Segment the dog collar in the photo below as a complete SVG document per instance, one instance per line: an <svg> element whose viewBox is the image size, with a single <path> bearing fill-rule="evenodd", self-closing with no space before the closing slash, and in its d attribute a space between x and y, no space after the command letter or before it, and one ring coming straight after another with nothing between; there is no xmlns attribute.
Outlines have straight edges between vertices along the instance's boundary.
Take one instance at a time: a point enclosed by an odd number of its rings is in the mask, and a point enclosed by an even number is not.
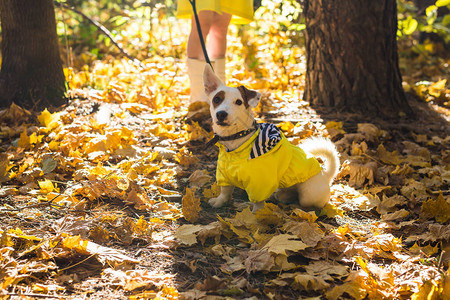
<svg viewBox="0 0 450 300"><path fill-rule="evenodd" d="M228 136L220 136L216 134L214 136L211 140L206 143L205 148L207 148L213 145L219 141L228 141L238 139L242 137L246 136L251 133L258 129L258 125L255 120L252 126L252 127L246 130L244 130Z"/></svg>

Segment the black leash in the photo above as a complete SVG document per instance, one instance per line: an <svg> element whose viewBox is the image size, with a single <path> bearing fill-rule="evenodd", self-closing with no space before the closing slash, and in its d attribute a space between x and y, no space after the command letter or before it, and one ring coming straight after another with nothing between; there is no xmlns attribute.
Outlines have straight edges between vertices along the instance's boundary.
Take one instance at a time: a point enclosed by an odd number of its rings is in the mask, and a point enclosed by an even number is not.
<svg viewBox="0 0 450 300"><path fill-rule="evenodd" d="M203 37L197 11L196 6L196 1L194 0L189 0L190 3L193 9L194 17L196 22L197 30L202 48L205 59L206 62L210 65L214 72L214 69L212 65L207 52L205 43Z"/></svg>

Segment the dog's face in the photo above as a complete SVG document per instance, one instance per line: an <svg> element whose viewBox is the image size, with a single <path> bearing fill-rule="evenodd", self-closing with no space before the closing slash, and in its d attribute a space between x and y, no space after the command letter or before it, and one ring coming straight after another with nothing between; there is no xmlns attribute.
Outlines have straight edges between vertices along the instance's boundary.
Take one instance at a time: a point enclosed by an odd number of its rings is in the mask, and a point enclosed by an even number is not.
<svg viewBox="0 0 450 300"><path fill-rule="evenodd" d="M205 92L208 97L210 106L210 110L213 122L213 128L216 133L223 136L230 135L240 131L245 130L251 127L254 119L252 109L258 105L261 95L260 93L248 89L243 86L237 87L227 87L214 73L210 66L206 65L204 70L203 79L205 88Z"/></svg>

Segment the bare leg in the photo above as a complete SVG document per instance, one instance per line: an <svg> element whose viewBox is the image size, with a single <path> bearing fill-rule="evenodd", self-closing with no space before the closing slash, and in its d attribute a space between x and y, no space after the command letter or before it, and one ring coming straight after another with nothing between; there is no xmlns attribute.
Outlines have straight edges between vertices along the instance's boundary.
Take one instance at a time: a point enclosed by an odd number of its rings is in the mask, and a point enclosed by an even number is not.
<svg viewBox="0 0 450 300"><path fill-rule="evenodd" d="M197 29L197 25L195 21L194 17L192 17L191 22L191 31L188 39L187 48L187 54L188 58L192 58L202 60L204 60L204 57L199 37ZM214 20L214 16L215 12L211 11L199 11L198 15L201 27L202 35L205 42L210 30L210 28Z"/></svg>
<svg viewBox="0 0 450 300"><path fill-rule="evenodd" d="M221 191L220 195L216 198L213 198L208 201L209 204L213 207L217 208L222 206L228 202L232 199L232 193L234 189L234 186L221 186Z"/></svg>
<svg viewBox="0 0 450 300"><path fill-rule="evenodd" d="M211 59L225 57L227 42L227 33L229 24L231 19L231 15L226 13L219 14L219 13L212 11L200 11L198 15L201 26L202 35L207 47L208 54ZM201 60L205 60L203 53L194 16L191 21L191 30L188 41L187 48L187 57Z"/></svg>
<svg viewBox="0 0 450 300"><path fill-rule="evenodd" d="M227 45L227 36L228 28L231 19L231 15L226 13L221 14L215 13L214 21L211 25L208 39L207 48L208 53L212 59L220 58L224 58L226 53Z"/></svg>

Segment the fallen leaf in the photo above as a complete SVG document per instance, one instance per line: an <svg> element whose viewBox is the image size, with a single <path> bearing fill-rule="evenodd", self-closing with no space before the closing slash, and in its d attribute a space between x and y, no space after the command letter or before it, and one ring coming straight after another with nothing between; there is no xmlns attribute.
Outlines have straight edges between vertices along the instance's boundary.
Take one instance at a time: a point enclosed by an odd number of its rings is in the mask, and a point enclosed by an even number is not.
<svg viewBox="0 0 450 300"><path fill-rule="evenodd" d="M275 264L274 261L274 257L270 255L267 249L261 249L259 250L252 250L248 252L248 257L246 258L244 263L247 273L250 273L258 271L270 271Z"/></svg>
<svg viewBox="0 0 450 300"><path fill-rule="evenodd" d="M436 221L440 223L447 223L450 219L450 202L445 200L441 192L436 200L429 199L422 204L421 211L421 215L427 218L435 218Z"/></svg>
<svg viewBox="0 0 450 300"><path fill-rule="evenodd" d="M268 249L267 250L272 253L277 254L287 255L286 251L298 252L298 251L306 249L308 245L300 241L298 241L296 236L288 234L280 234L275 236L265 244L264 249Z"/></svg>
<svg viewBox="0 0 450 300"><path fill-rule="evenodd" d="M392 213L384 214L381 216L382 220L387 221L391 221L404 219L405 218L410 214L409 211L408 211L404 209L401 209Z"/></svg>
<svg viewBox="0 0 450 300"><path fill-rule="evenodd" d="M330 287L330 284L326 282L321 278L316 276L314 276L307 274L299 274L295 276L294 282L291 286L295 289L300 290L311 291L309 290L317 291L326 289Z"/></svg>
<svg viewBox="0 0 450 300"><path fill-rule="evenodd" d="M396 166L400 164L403 160L399 158L398 151L388 152L382 144L380 144L377 149L378 157L381 161L387 164L396 165Z"/></svg>
<svg viewBox="0 0 450 300"><path fill-rule="evenodd" d="M182 199L182 212L185 219L190 222L193 223L197 221L199 216L198 214L201 209L200 204L200 198L195 197L195 189L186 188L186 190L185 194Z"/></svg>
<svg viewBox="0 0 450 300"><path fill-rule="evenodd" d="M210 182L212 178L212 176L210 176L206 170L195 170L191 175L189 178L189 182L190 186L201 187Z"/></svg>
<svg viewBox="0 0 450 300"><path fill-rule="evenodd" d="M187 246L190 246L196 243L197 243L197 233L202 230L205 227L201 225L197 225L187 224L179 227L176 232L175 235L178 241Z"/></svg>
<svg viewBox="0 0 450 300"><path fill-rule="evenodd" d="M349 185L358 188L362 188L366 182L370 185L374 183L374 174L377 168L377 163L372 161L363 164L355 162L345 161L341 167L340 176L344 177L349 175Z"/></svg>
<svg viewBox="0 0 450 300"><path fill-rule="evenodd" d="M349 295L355 299L356 300L360 300L365 299L367 295L367 291L360 284L356 282L347 282L343 284L335 286L331 290L326 292L326 298L329 300L334 300L341 299L344 294L344 293Z"/></svg>

